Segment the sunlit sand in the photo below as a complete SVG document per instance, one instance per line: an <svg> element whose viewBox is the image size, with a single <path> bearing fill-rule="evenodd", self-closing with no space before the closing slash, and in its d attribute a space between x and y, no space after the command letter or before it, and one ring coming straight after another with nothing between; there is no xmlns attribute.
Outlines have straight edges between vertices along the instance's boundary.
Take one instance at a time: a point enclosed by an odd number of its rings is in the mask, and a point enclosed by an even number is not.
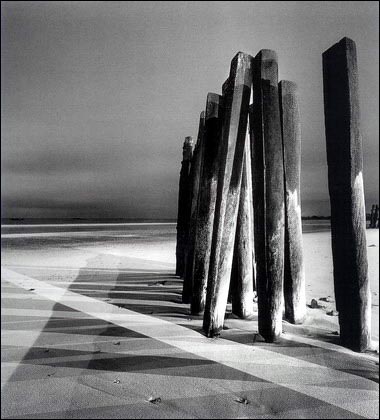
<svg viewBox="0 0 380 420"><path fill-rule="evenodd" d="M284 336L277 344L266 344L257 335L257 312L252 320L241 320L232 315L228 304L225 327L219 340L206 339L201 330L202 318L189 316L189 306L181 303L182 280L174 276L175 260L175 224L140 226L136 225L105 227L97 231L71 232L72 227L67 226L57 232L49 232L49 227L3 229L2 270L2 416L60 415L114 417L173 417L190 412L201 417L251 417L268 415L275 405L277 412L308 417L313 415L376 416L378 412L377 385L372 379L376 377L378 356L375 351L357 355L339 345L337 317L326 314L334 305L330 231L303 234L306 275L306 293L308 305L313 298L319 301L320 308L307 308L307 319L303 325L296 326L283 322ZM367 230L369 273L372 290L372 336L375 349L378 345L378 264L379 230ZM325 384L337 381L346 386L331 388ZM159 405L149 403L149 398L161 398ZM353 398L353 391L362 393L362 399ZM249 400L249 404L239 404L239 398ZM333 301L318 300L329 296ZM353 382L355 390L346 385Z"/></svg>

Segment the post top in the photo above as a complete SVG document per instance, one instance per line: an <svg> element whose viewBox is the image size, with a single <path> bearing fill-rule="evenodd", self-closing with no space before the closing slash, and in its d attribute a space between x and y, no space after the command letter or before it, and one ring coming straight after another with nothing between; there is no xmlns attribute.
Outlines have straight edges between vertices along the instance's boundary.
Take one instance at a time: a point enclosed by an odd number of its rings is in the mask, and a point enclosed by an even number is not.
<svg viewBox="0 0 380 420"><path fill-rule="evenodd" d="M188 136L184 138L186 139L185 140L184 145L193 145L193 140L192 136Z"/></svg>
<svg viewBox="0 0 380 420"><path fill-rule="evenodd" d="M276 52L276 51L269 49L263 49L259 51L255 57L255 58L259 58L262 60L273 60L277 62L278 60L278 56Z"/></svg>
<svg viewBox="0 0 380 420"><path fill-rule="evenodd" d="M252 82L253 58L252 56L246 53L242 52L238 52L231 61L230 72L228 80L234 85L239 85L243 84L250 87ZM224 87L228 89L228 84Z"/></svg>
<svg viewBox="0 0 380 420"><path fill-rule="evenodd" d="M239 51L239 52L235 54L235 55L231 61L231 69L236 67L245 65L247 67L252 67L253 60L252 56L246 53ZM229 77L227 80L231 77L231 71Z"/></svg>
<svg viewBox="0 0 380 420"><path fill-rule="evenodd" d="M222 98L219 94L209 92L207 95L206 107L206 111L205 116L206 120L213 118L217 118L220 114L220 105Z"/></svg>
<svg viewBox="0 0 380 420"><path fill-rule="evenodd" d="M356 50L356 45L354 41L350 38L344 36L341 40L334 44L329 48L325 51L323 52L322 56L326 56L330 54L330 53L334 53L335 51L344 49L345 50Z"/></svg>

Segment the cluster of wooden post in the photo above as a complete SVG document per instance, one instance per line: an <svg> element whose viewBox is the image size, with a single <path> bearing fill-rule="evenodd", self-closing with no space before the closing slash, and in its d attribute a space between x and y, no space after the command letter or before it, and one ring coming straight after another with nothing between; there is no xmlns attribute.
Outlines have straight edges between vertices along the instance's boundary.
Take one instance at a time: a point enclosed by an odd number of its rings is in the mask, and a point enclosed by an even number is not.
<svg viewBox="0 0 380 420"><path fill-rule="evenodd" d="M222 87L222 95L208 93L205 112L201 114L197 144L194 150L188 175L188 219L187 242L180 245L181 251L177 250L177 274L184 278L182 301L189 304L193 315L203 315L203 329L208 337L217 336L222 331L228 298L232 304L232 312L240 318L251 318L254 312L254 289L258 295L259 333L268 341L276 340L281 333L284 306L286 319L294 323L302 322L305 314L304 279L302 256L302 237L299 182L300 174L300 144L299 115L295 83L284 81L278 83L277 55L272 50L261 50L256 57L240 52L232 59L229 76ZM184 256L181 261L178 256Z"/></svg>
<svg viewBox="0 0 380 420"><path fill-rule="evenodd" d="M377 205L373 204L371 209L370 218L369 228L379 228L379 205Z"/></svg>
<svg viewBox="0 0 380 420"><path fill-rule="evenodd" d="M255 57L240 52L232 59L229 76L222 87L222 96L211 92L207 96L205 111L201 113L197 142L192 154L192 143L186 137L180 180L177 234L177 275L184 277L182 303L190 303L192 315L203 315L203 330L208 337L218 336L223 327L227 302L231 300L233 313L242 318L249 318L253 315L254 289L257 293L258 331L267 342L275 341L281 335L283 317L292 323L302 323L306 313L304 264L303 266L300 190L301 146L300 120L296 85L289 81L278 81L278 64L276 52L262 49ZM332 235L335 291L343 344L362 351L368 345L369 335L368 285L365 240L365 221L360 138L358 131L358 116L356 64L352 42L343 41L323 54L327 151L332 218ZM349 209L342 218L342 209Z"/></svg>

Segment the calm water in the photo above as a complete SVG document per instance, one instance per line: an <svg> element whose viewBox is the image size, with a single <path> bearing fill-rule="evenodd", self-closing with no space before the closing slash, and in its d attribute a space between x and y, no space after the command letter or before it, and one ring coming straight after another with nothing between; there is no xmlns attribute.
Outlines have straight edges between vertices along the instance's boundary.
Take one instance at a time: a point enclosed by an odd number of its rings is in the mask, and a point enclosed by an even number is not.
<svg viewBox="0 0 380 420"><path fill-rule="evenodd" d="M174 239L176 232L176 223L165 221L159 222L155 221L123 222L118 220L114 221L90 221L82 220L78 222L77 220L66 221L60 220L51 220L25 219L21 221L3 221L1 228L1 233L5 236L17 234L37 234L41 233L45 234L64 233L71 233L78 232L92 234L91 236L97 233L101 235L112 236L114 235L119 236L132 237L136 236L146 238L152 236L154 237L161 236L168 239ZM330 230L330 220L303 220L302 224L304 233L326 231Z"/></svg>

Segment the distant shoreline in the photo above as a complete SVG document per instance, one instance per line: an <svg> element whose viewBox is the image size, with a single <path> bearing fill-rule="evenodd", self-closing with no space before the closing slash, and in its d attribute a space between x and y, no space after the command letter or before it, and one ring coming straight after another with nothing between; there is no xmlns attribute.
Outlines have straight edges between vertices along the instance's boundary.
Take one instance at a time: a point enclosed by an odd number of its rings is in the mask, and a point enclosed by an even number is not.
<svg viewBox="0 0 380 420"><path fill-rule="evenodd" d="M167 224L176 223L176 219L129 219L113 218L107 219L101 218L97 219L75 218L65 218L53 219L49 218L45 219L37 218L1 218L1 226L25 226L29 225L34 226L44 226L55 225L59 226L64 225L68 226L69 225L97 225L101 224L108 225L140 224L146 223L151 224L159 224L163 223Z"/></svg>
<svg viewBox="0 0 380 420"><path fill-rule="evenodd" d="M1 224L1 228L15 228L19 227L21 228L34 227L32 228L41 227L72 227L85 226L83 227L90 226L121 226L144 225L175 225L177 222L135 222L113 223L107 223L95 222L93 223L60 223L52 224L48 223L40 224L26 224L20 223L16 224Z"/></svg>
<svg viewBox="0 0 380 420"><path fill-rule="evenodd" d="M96 219L76 218L1 218L1 226L15 226L19 225L22 226L31 225L35 226L62 225L93 225L97 224L112 225L139 224L170 224L177 223L177 219L145 219L141 218L133 219L111 218L107 219L103 218ZM330 221L330 216L303 216L301 221Z"/></svg>

